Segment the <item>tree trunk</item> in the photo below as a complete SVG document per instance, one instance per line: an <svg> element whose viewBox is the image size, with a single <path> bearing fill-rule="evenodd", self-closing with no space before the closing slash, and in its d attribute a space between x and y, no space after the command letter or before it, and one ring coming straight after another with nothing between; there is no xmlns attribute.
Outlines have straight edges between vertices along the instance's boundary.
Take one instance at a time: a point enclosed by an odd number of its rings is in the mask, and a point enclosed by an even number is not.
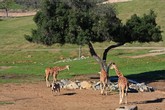
<svg viewBox="0 0 165 110"><path fill-rule="evenodd" d="M91 42L90 41L88 45L89 47L91 56L93 56L100 65L100 69L104 69L106 72L108 76L109 74L109 67L111 63L110 61L108 64L106 62L107 54L109 51L110 50L114 48L119 46L124 45L124 43L120 43L113 45L110 46L105 49L103 54L103 58L101 59L96 53Z"/></svg>
<svg viewBox="0 0 165 110"><path fill-rule="evenodd" d="M6 17L8 17L8 9L6 8L5 7Z"/></svg>
<svg viewBox="0 0 165 110"><path fill-rule="evenodd" d="M82 50L82 46L80 44L79 46L79 59L81 59Z"/></svg>

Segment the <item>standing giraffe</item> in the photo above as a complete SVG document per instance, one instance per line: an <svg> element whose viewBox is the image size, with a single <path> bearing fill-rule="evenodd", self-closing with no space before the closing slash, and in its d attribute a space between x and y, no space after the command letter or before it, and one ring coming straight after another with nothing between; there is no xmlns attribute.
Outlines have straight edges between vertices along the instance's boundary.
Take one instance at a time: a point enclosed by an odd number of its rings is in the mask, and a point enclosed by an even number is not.
<svg viewBox="0 0 165 110"><path fill-rule="evenodd" d="M115 69L115 71L118 77L118 81L119 93L120 99L119 104L122 104L124 97L124 93L125 95L125 102L127 105L127 97L128 93L127 95L128 87L128 82L127 78L123 76L123 75L118 69L115 63L112 63L111 66L112 69Z"/></svg>
<svg viewBox="0 0 165 110"><path fill-rule="evenodd" d="M64 70L67 69L69 70L69 65L65 65L67 66L56 66L52 68L49 67L45 69L46 83L47 87L50 87L49 76L52 75L53 77L53 83L57 81L57 76L59 72Z"/></svg>
<svg viewBox="0 0 165 110"><path fill-rule="evenodd" d="M108 78L107 80L108 76L105 70L103 68L100 73L99 71L100 75L100 85L101 93L102 95L106 94L107 96L107 90L105 94L105 91L107 86Z"/></svg>

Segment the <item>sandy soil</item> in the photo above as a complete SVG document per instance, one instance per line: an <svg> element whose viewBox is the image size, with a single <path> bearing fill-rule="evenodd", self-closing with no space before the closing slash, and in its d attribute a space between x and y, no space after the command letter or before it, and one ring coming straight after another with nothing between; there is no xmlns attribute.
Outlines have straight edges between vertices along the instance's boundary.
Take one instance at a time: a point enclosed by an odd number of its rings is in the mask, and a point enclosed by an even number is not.
<svg viewBox="0 0 165 110"><path fill-rule="evenodd" d="M41 81L41 82L34 83L18 84L0 84L0 110L93 110L113 110L118 107L123 106L118 104L119 98L118 93L114 93L107 96L100 95L100 91L90 90L71 90L61 89L60 95L51 92L50 88L45 87L45 82ZM165 92L163 91L157 91L153 92L135 93L129 93L128 96L128 106L134 105L138 105L138 110L164 110L165 106ZM152 83L152 85L160 85L159 83L163 84L164 86L165 82L161 80L161 82Z"/></svg>

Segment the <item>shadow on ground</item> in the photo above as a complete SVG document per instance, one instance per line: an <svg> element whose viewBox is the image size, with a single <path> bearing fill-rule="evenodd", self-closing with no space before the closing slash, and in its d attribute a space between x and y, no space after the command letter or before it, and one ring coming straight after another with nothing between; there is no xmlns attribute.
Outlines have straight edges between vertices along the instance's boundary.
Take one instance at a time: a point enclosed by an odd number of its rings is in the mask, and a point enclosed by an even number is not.
<svg viewBox="0 0 165 110"><path fill-rule="evenodd" d="M71 92L69 93L65 93L61 95L68 95L69 96L77 94L75 92Z"/></svg>
<svg viewBox="0 0 165 110"><path fill-rule="evenodd" d="M160 103L164 101L165 99L165 98L156 98L158 99L150 100L143 101L137 102L133 102L130 104L145 104L156 103Z"/></svg>
<svg viewBox="0 0 165 110"><path fill-rule="evenodd" d="M138 82L142 82L149 83L154 82L158 80L165 80L165 70L156 70L158 71L153 71L141 73L135 74L130 75L126 76L129 80L130 79L134 80Z"/></svg>
<svg viewBox="0 0 165 110"><path fill-rule="evenodd" d="M165 70L158 70L156 71L152 71L141 73L128 75L126 76L127 78L135 81L140 83L141 82L149 83L154 82L158 80L164 80L165 82ZM91 80L96 79L94 80L99 80L99 75L94 74L90 76L88 76ZM116 82L118 79L118 77L116 76L111 76L110 79L112 82Z"/></svg>
<svg viewBox="0 0 165 110"><path fill-rule="evenodd" d="M128 75L126 76L127 78L136 82L140 82L138 83L145 82L147 84L153 82L157 82L155 81L161 80L165 81L165 70L158 70L156 71L152 71L141 73ZM117 76L110 76L110 81L113 82L117 82L118 78ZM94 80L99 80L99 75L94 75L92 76L91 74L90 78L91 80L96 79Z"/></svg>

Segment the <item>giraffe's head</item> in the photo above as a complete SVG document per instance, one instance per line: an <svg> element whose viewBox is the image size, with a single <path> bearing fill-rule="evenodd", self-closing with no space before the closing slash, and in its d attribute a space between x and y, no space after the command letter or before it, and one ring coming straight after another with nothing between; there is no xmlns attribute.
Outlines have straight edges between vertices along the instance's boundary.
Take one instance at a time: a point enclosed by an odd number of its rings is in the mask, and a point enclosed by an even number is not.
<svg viewBox="0 0 165 110"><path fill-rule="evenodd" d="M113 62L112 64L111 62L110 69L112 69L116 68L116 64Z"/></svg>
<svg viewBox="0 0 165 110"><path fill-rule="evenodd" d="M69 69L69 65L66 65L66 69L70 70Z"/></svg>

